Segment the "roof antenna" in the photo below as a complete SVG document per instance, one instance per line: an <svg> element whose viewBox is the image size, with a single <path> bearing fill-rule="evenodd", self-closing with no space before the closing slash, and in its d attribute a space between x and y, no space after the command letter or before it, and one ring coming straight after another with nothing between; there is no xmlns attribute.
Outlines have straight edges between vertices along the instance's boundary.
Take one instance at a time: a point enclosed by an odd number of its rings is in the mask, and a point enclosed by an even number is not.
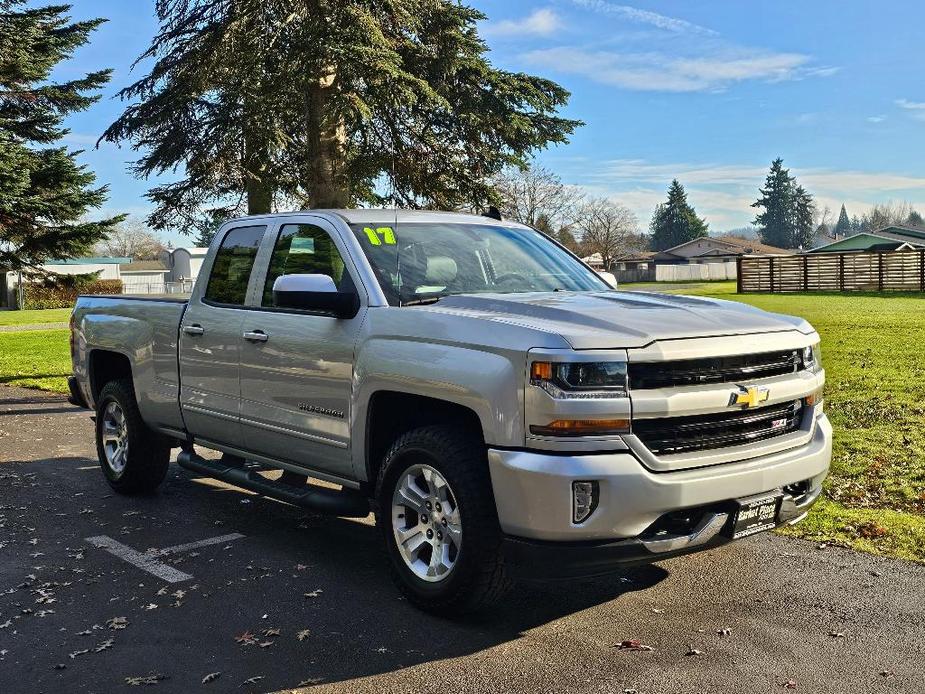
<svg viewBox="0 0 925 694"><path fill-rule="evenodd" d="M498 221L502 221L502 217L501 213L497 207L493 205L489 206L487 213L485 211L482 216L494 219Z"/></svg>

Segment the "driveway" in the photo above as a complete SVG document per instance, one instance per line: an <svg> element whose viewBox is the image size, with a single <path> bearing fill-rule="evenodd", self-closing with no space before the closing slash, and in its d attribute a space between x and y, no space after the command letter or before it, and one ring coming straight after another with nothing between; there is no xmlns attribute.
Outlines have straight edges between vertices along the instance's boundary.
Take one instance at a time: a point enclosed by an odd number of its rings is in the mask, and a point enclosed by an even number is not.
<svg viewBox="0 0 925 694"><path fill-rule="evenodd" d="M608 580L520 587L493 613L456 623L426 616L402 601L388 580L371 523L321 517L198 477L173 465L159 493L132 499L112 494L96 463L89 412L71 407L62 397L0 386L0 692L119 692L150 683L156 692L258 692L308 688L321 692L684 692L924 692L925 683L925 567L766 534L697 555L631 570ZM618 647L634 641L653 650Z"/></svg>

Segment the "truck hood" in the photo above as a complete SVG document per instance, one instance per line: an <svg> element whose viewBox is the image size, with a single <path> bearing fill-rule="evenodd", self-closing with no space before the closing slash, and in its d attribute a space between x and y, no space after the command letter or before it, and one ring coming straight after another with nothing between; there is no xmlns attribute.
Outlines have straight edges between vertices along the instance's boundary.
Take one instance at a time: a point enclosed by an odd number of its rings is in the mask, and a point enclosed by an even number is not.
<svg viewBox="0 0 925 694"><path fill-rule="evenodd" d="M575 292L457 295L446 297L427 309L434 311L462 314L521 326L559 335L574 349L639 348L658 340L662 340L790 331L796 330L809 335L814 329L803 319L763 311L742 303L697 297L640 292L606 292Z"/></svg>

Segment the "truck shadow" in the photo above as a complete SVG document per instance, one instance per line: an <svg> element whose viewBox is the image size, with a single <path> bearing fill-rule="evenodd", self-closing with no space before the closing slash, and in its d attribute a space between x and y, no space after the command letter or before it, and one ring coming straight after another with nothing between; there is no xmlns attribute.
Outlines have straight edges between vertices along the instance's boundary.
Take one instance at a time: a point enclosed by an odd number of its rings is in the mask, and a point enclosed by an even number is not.
<svg viewBox="0 0 925 694"><path fill-rule="evenodd" d="M265 498L196 483L191 472L179 473L171 488L189 498L190 503L212 508L216 504L235 519L225 526L247 535L256 555L268 554L308 565L306 573L295 580L291 594L278 594L279 604L270 608L292 616L292 630L298 632L300 623L312 630L311 657L293 643L276 652L275 663L289 663L271 685L284 690L305 681L331 683L382 674L429 662L471 655L520 638L530 630L618 599L625 594L654 587L668 576L667 570L655 565L631 567L618 574L601 579L551 583L518 583L500 604L486 612L453 621L420 612L402 598L390 579L378 532L369 519L363 522L312 515ZM303 597L318 589L317 597ZM245 513L251 520L242 523Z"/></svg>
<svg viewBox="0 0 925 694"><path fill-rule="evenodd" d="M619 598L658 585L669 573L657 565L640 566L604 579L580 582L519 585L493 610L455 622L422 613L405 601L390 581L376 528L370 522L309 515L297 508L206 480L172 465L165 484L154 494L129 497L112 494L91 458L63 457L5 462L3 503L15 525L9 538L18 555L10 557L7 581L12 584L33 569L31 538L68 548L87 546L80 562L50 553L45 563L63 572L78 564L91 577L56 613L56 620L36 620L28 627L35 641L35 681L53 688L79 683L109 692L119 665L100 653L93 674L73 668L52 672L46 663L55 661L58 628L74 633L111 618L114 609L122 610L134 627L118 634L119 645L131 658L133 672L166 672L170 677L158 690L183 692L197 689L205 672L222 671L222 681L239 683L259 672L261 691L286 690L311 684L345 683L356 678L382 675L433 662L473 655L518 640L530 631L561 619L565 632L595 625L617 641L634 636L621 633ZM232 533L243 533L244 539L176 556L169 562L195 579L171 585L160 581L104 551L86 545L86 537L104 534L141 552ZM239 644L236 637L246 632L259 635L271 628L281 633L268 638L273 648ZM53 506L58 515L31 514L31 510ZM180 608L169 594L178 589L185 594ZM162 607L151 612L138 608L150 600ZM614 601L618 603L576 618L572 616Z"/></svg>

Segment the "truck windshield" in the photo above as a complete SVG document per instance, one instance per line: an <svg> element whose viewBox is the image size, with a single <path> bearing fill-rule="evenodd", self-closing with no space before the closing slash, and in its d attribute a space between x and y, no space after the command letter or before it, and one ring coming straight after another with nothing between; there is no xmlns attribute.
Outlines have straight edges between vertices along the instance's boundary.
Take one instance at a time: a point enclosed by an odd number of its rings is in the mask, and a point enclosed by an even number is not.
<svg viewBox="0 0 925 694"><path fill-rule="evenodd" d="M510 293L548 291L602 291L610 288L602 279L538 231L491 224L452 224L413 222L384 222L376 224L352 224L351 228L363 248L389 304L395 306L431 303L447 295L470 293Z"/></svg>

